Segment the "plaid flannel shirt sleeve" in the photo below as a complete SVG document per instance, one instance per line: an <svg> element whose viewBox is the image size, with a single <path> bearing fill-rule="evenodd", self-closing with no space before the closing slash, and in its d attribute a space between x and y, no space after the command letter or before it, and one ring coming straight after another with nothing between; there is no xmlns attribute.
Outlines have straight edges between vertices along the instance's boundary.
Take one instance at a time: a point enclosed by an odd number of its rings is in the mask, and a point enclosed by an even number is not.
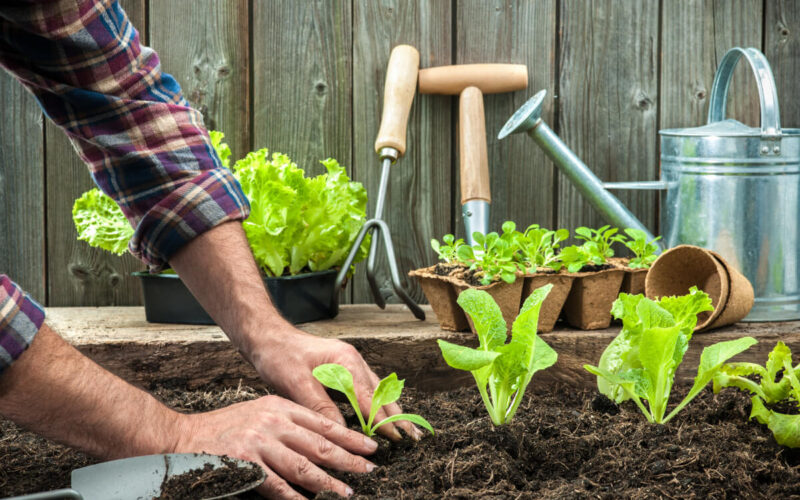
<svg viewBox="0 0 800 500"><path fill-rule="evenodd" d="M18 358L30 344L42 325L45 317L43 308L31 298L17 285L4 275L0 274L0 374Z"/></svg>
<svg viewBox="0 0 800 500"><path fill-rule="evenodd" d="M233 174L223 167L204 128L202 114L188 106L175 79L162 71L157 53L139 43L139 36L117 1L83 0L5 1L0 8L0 64L17 78L36 98L47 116L66 132L79 155L88 165L95 183L118 203L135 230L128 249L156 271L162 269L173 254L194 237L223 222L245 219L249 212L248 202Z"/></svg>

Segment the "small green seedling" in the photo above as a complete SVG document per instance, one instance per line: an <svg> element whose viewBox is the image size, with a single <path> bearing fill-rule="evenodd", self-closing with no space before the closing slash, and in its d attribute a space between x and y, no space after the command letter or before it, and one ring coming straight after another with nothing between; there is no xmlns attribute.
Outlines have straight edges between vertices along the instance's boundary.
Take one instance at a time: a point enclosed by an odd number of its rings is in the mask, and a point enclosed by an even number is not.
<svg viewBox="0 0 800 500"><path fill-rule="evenodd" d="M438 255L440 260L449 264L458 263L458 249L465 244L463 239L456 240L454 235L450 234L447 234L442 237L443 242L441 243L436 239L431 239L431 246Z"/></svg>
<svg viewBox="0 0 800 500"><path fill-rule="evenodd" d="M563 266L566 267L569 272L574 273L578 272L585 266L592 262L590 255L583 246L570 245L562 249L559 255L559 258Z"/></svg>
<svg viewBox="0 0 800 500"><path fill-rule="evenodd" d="M618 228L611 228L608 224L598 229L592 229L585 227L579 227L575 230L576 234L576 238L586 240L583 245L584 250L589 256L590 261L596 265L602 265L606 263L607 259L614 256L614 252L611 246L614 242L622 242L625 240L624 236L618 234Z"/></svg>
<svg viewBox="0 0 800 500"><path fill-rule="evenodd" d="M520 253L521 260L529 272L535 272L538 267L546 267L557 271L564 266L556 252L559 248L559 243L569 238L569 231L565 229L561 229L554 231L543 228L536 224L533 224L526 229L524 233L518 233L516 240Z"/></svg>
<svg viewBox="0 0 800 500"><path fill-rule="evenodd" d="M657 257L658 246L655 242L661 238L660 236L648 242L647 237L645 232L634 228L626 228L624 231L631 240L623 241L624 245L634 253L634 258L630 259L628 266L635 269L640 268L649 268Z"/></svg>
<svg viewBox="0 0 800 500"><path fill-rule="evenodd" d="M665 416L676 372L686 352L700 312L713 310L709 296L693 287L688 295L676 297L664 297L657 302L640 295L630 295L622 293L613 305L612 314L623 321L622 331L607 347L601 357L598 366L583 365L585 369L598 377L598 388L601 393L618 402L632 399L650 423L665 424L694 399L721 369L726 361L757 343L751 336L712 344L703 349L694 383L688 394L669 414Z"/></svg>
<svg viewBox="0 0 800 500"><path fill-rule="evenodd" d="M767 426L772 432L777 443L794 448L800 447L800 415L779 413L767 407L783 401L791 401L800 408L800 364L792 366L792 352L784 343L779 341L769 355L765 366L745 362L725 364L713 379L715 393L724 387L734 387L750 392L752 405L750 417ZM758 382L747 377L759 376Z"/></svg>
<svg viewBox="0 0 800 500"><path fill-rule="evenodd" d="M344 393L352 406L358 418L364 433L368 436L373 436L378 428L385 424L397 421L404 420L417 424L434 434L434 430L430 423L421 416L414 414L398 414L390 416L377 423L374 420L380 408L384 406L395 402L400 398L404 385L404 380L398 380L396 373L392 373L380 381L373 394L368 422L364 420L355 392L352 374L342 365L330 363L317 366L312 372L314 377L326 387Z"/></svg>
<svg viewBox="0 0 800 500"><path fill-rule="evenodd" d="M515 255L517 251L516 245L513 241L513 222L506 222L503 226L505 235L501 236L494 232L484 235L478 231L473 234L475 245L471 247L465 244L458 249L458 259L463 263L468 264L470 269L482 271L482 276L480 280L482 285L488 285L494 281L501 279L508 283L513 283L516 279L516 273L521 270L522 264L516 261Z"/></svg>
<svg viewBox="0 0 800 500"><path fill-rule="evenodd" d="M479 341L479 348L472 348L454 344L441 340L437 340L447 365L459 370L470 371L474 377L480 394L494 425L506 424L512 420L523 398L525 391L535 372L552 366L557 361L557 353L536 334L540 307L554 285L549 284L533 291L526 300L513 324L511 340L507 343L507 326L499 307L489 293L483 290L467 289L458 296L458 303L472 319Z"/></svg>

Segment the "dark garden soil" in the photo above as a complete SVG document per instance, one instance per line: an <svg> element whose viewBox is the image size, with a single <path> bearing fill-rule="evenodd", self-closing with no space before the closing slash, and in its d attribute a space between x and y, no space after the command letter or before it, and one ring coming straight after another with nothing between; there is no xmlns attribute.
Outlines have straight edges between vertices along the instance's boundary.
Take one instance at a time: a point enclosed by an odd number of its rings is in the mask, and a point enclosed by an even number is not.
<svg viewBox="0 0 800 500"><path fill-rule="evenodd" d="M599 265L591 264L587 264L582 267L578 272L582 273L589 272L596 272L606 270L615 267L611 264L603 264Z"/></svg>
<svg viewBox="0 0 800 500"><path fill-rule="evenodd" d="M238 463L223 456L222 466L215 468L211 463L206 463L204 467L192 470L182 474L167 478L161 483L161 495L154 500L179 500L193 498L210 498L241 490L261 479L261 470L250 467L241 467Z"/></svg>
<svg viewBox="0 0 800 500"><path fill-rule="evenodd" d="M633 404L618 406L592 392L582 392L567 388L537 388L538 394L528 394L511 425L493 428L475 387L434 395L407 389L402 400L405 410L425 416L437 430L436 438L428 436L418 443L407 441L395 444L380 439L380 449L371 459L380 466L370 475L338 475L356 490L356 498L426 499L437 498L457 499L668 498L800 498L800 452L777 446L767 428L747 419L750 409L749 396L730 388L715 396L707 389L667 426L649 425ZM0 494L16 494L67 486L70 470L93 462L83 455L24 432L8 421L0 421ZM264 394L264 390L210 388L206 392L157 388L158 397L180 410L206 410ZM328 494L319 494L318 499L338 497Z"/></svg>
<svg viewBox="0 0 800 500"><path fill-rule="evenodd" d="M438 263L434 269L434 273L441 276L448 276L460 279L470 285L475 287L482 286L481 279L483 276L483 272L479 270L472 270L467 267L456 264L450 264Z"/></svg>

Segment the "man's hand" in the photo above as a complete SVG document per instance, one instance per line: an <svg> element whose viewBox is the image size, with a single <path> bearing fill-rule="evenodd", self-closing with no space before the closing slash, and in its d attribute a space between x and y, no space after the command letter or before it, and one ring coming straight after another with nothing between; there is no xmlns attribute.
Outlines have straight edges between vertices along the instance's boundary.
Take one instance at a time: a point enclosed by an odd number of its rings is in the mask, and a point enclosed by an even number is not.
<svg viewBox="0 0 800 500"><path fill-rule="evenodd" d="M300 404L344 425L343 417L320 383L312 376L312 370L317 366L327 363L337 363L346 367L353 375L355 389L363 415L369 415L372 395L378 383L379 379L352 345L337 340L320 338L313 336L292 328L286 328L279 338L270 338L267 345L252 352L251 360L263 379L280 393ZM379 422L389 416L403 412L397 403L393 403L382 408L377 414L375 422ZM410 422L401 421L397 423L409 436L416 440L422 438L422 432ZM401 435L392 423L379 427L378 432L392 439L401 439Z"/></svg>
<svg viewBox="0 0 800 500"><path fill-rule="evenodd" d="M170 264L198 300L241 352L256 368L263 379L281 394L340 423L344 420L320 383L313 378L312 371L316 366L326 363L339 363L351 371L362 412L369 414L372 394L379 380L355 349L348 344L335 340L318 338L302 332L283 319L274 308L259 273L240 223L228 222L214 228L196 238L186 245L170 260ZM410 423L405 421L396 423L412 438L419 439L423 433ZM392 423L380 427L379 432L392 439L400 439L401 435ZM402 412L396 403L383 408L377 416L378 421L390 415Z"/></svg>
<svg viewBox="0 0 800 500"><path fill-rule="evenodd" d="M325 490L331 490L342 496L349 496L354 492L347 485L325 473L320 466L347 472L360 473L373 471L375 465L356 454L371 454L377 449L377 444L362 434L348 429L308 409L277 396L266 396L256 400L240 403L212 412L183 416L175 452L205 452L215 454L225 454L257 463L267 471L267 478L257 491L269 498L288 499L304 499L288 483L295 484L315 493Z"/></svg>

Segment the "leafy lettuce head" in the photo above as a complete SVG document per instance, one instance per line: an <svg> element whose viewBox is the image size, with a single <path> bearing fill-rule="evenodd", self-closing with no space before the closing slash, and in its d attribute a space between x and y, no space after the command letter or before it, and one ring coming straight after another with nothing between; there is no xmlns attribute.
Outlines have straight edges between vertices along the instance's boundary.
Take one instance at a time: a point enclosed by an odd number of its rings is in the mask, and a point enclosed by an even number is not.
<svg viewBox="0 0 800 500"><path fill-rule="evenodd" d="M128 242L135 232L117 204L112 199L96 187L85 193L74 202L72 212L73 219L78 235L78 239L88 242L90 246L97 247L121 256L128 248Z"/></svg>
<svg viewBox="0 0 800 500"><path fill-rule="evenodd" d="M321 271L342 265L366 217L367 194L362 184L350 181L343 166L331 158L321 161L328 173L309 178L287 155L274 152L270 157L266 148L251 153L234 164L233 170L251 204L251 215L244 221L243 226L257 263L266 274L271 276L292 275L307 271ZM365 239L356 256L355 263L367 256L369 241Z"/></svg>

